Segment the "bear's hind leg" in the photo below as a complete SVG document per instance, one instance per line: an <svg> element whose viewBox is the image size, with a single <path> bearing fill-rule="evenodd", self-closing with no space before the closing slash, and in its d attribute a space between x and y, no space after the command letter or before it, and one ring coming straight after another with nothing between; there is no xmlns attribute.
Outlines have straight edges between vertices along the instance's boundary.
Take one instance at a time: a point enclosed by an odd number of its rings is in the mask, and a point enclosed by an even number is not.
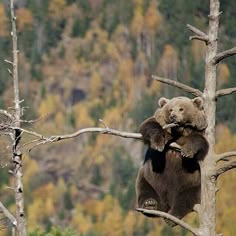
<svg viewBox="0 0 236 236"><path fill-rule="evenodd" d="M141 169L138 175L138 177L136 183L136 188L137 202L138 208L141 208L149 210L160 210L160 200L158 195L154 189L152 187L146 180L143 176L142 173L142 169ZM144 215L151 217L155 217L154 215L145 213Z"/></svg>
<svg viewBox="0 0 236 236"><path fill-rule="evenodd" d="M191 188L179 193L176 197L171 208L168 213L180 219L181 219L189 213L193 211L194 205L200 202L200 186L196 187ZM170 226L173 227L176 225L174 222L167 220L164 221Z"/></svg>

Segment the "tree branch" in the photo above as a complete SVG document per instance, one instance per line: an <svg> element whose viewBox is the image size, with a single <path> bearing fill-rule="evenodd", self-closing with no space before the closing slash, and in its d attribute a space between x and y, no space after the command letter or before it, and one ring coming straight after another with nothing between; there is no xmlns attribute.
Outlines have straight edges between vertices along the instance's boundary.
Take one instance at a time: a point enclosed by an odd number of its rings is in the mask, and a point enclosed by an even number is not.
<svg viewBox="0 0 236 236"><path fill-rule="evenodd" d="M232 169L236 168L236 161L230 161L228 162L227 162L223 164L216 168L213 174L214 177L217 178L222 174Z"/></svg>
<svg viewBox="0 0 236 236"><path fill-rule="evenodd" d="M152 75L152 77L153 79L158 81L162 83L163 83L176 87L185 91L186 92L193 94L193 95L198 97L199 96L201 97L202 96L202 92L200 90L193 88L189 86L176 81L170 79L164 78L158 76Z"/></svg>
<svg viewBox="0 0 236 236"><path fill-rule="evenodd" d="M217 91L216 94L216 98L232 94L236 92L236 87L231 88L223 89Z"/></svg>
<svg viewBox="0 0 236 236"><path fill-rule="evenodd" d="M236 54L236 47L233 48L219 53L213 58L213 64L217 64L222 60L228 57L232 56Z"/></svg>
<svg viewBox="0 0 236 236"><path fill-rule="evenodd" d="M8 218L14 227L17 226L17 222L14 216L9 212L7 208L5 208L5 207L0 201L0 209L4 215Z"/></svg>
<svg viewBox="0 0 236 236"><path fill-rule="evenodd" d="M193 35L195 36L191 36L190 35L189 40L198 40L203 41L207 43L208 42L208 38L206 38L201 36Z"/></svg>
<svg viewBox="0 0 236 236"><path fill-rule="evenodd" d="M146 213L161 217L165 219L169 220L182 227L192 233L193 235L198 236L200 235L200 233L198 229L194 228L182 220L179 219L174 216L164 212L160 211L153 210L149 210L141 208L136 208L136 211L143 213Z"/></svg>
<svg viewBox="0 0 236 236"><path fill-rule="evenodd" d="M227 158L232 157L236 157L236 151L230 151L232 152L227 152L219 154L216 154L216 162L223 161L229 161L229 159Z"/></svg>
<svg viewBox="0 0 236 236"><path fill-rule="evenodd" d="M190 40L195 39L202 40L200 41L205 41L207 43L209 40L208 35L203 32L195 27L189 24L187 24L187 28L191 31L197 35L195 36L190 36L189 40L190 38Z"/></svg>

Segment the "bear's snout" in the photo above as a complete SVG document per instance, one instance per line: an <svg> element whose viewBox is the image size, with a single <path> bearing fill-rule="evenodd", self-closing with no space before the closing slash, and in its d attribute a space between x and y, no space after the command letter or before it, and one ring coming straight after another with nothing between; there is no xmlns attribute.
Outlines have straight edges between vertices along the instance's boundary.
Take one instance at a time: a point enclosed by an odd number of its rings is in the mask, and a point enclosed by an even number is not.
<svg viewBox="0 0 236 236"><path fill-rule="evenodd" d="M170 117L169 117L171 122L176 122L177 116L175 114L171 114Z"/></svg>

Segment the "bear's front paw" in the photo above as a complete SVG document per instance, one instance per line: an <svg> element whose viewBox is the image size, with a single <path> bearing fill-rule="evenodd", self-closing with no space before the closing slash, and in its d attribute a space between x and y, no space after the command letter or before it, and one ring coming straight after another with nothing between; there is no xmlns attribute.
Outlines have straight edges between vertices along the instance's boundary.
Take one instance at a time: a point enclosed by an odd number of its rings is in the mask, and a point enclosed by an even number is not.
<svg viewBox="0 0 236 236"><path fill-rule="evenodd" d="M183 145L181 148L181 156L184 157L189 158L193 158L194 157L194 153L192 148L191 147L187 145Z"/></svg>
<svg viewBox="0 0 236 236"><path fill-rule="evenodd" d="M143 204L143 208L145 209L152 210L157 210L158 209L158 205L156 200L152 198L148 198Z"/></svg>

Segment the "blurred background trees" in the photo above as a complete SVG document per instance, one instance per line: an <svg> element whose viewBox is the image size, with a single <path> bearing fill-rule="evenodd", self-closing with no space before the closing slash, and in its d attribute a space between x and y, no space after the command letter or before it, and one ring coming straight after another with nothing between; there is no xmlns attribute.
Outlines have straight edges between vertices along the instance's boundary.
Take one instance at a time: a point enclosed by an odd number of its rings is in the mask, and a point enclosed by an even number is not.
<svg viewBox="0 0 236 236"><path fill-rule="evenodd" d="M16 8L20 55L20 81L21 97L25 99L24 106L29 107L25 113L25 120L43 116L42 120L27 128L35 129L44 134L55 134L68 133L81 128L100 125L99 118L103 119L109 127L130 131L137 131L140 123L155 112L157 98L162 96L171 97L184 94L180 91L152 81L151 75L156 74L182 82L198 88L203 88L204 66L204 46L201 42L188 40L189 34L185 26L188 22L204 30L207 26L208 1L158 0L122 0L118 1L104 0L52 0L48 1L32 0L18 0ZM147 219L133 211L135 207L135 180L138 169L142 162L145 149L140 141L126 140L116 137L88 134L73 140L40 148L24 156L24 178L28 226L31 236L52 235L81 235L88 236L121 235L149 236L156 235L170 235L174 232L184 236L186 232L180 228L170 229L160 220ZM4 59L8 59L11 52L9 36L10 32L9 11L6 0L0 0L0 106L7 109L12 102L12 88ZM221 98L218 104L217 151L222 152L236 148L235 95ZM236 175L233 171L220 178L219 187L223 185L227 189L218 193L218 229L224 231L224 235L232 235L236 231L236 227L233 223L236 202L232 195L232 189L236 188L235 181ZM234 0L222 1L221 9L224 13L221 18L221 38L218 43L220 48L230 48L236 43L235 18ZM232 87L236 73L235 65L236 59L234 56L218 67L218 88ZM3 167L0 172L0 197L11 210L14 199L5 188L12 180ZM8 154L6 149L1 150L0 162L1 166L8 164ZM196 224L195 215L189 215L188 220ZM1 138L0 142L4 145L8 141ZM2 235L7 235L7 231L1 231Z"/></svg>

